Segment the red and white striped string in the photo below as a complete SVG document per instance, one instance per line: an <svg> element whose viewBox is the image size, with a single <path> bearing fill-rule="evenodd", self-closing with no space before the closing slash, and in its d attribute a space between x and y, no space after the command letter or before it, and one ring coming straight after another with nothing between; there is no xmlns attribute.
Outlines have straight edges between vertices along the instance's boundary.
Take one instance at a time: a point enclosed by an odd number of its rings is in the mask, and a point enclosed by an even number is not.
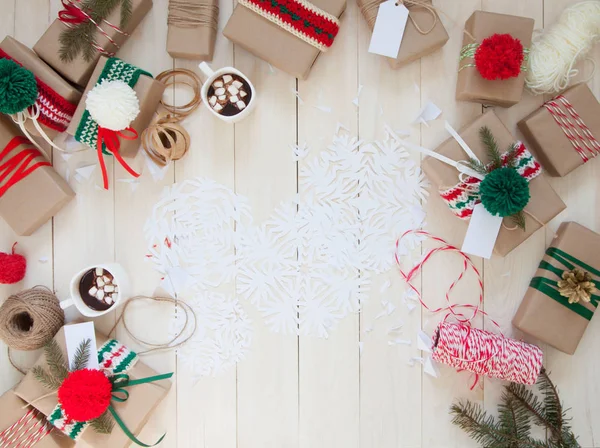
<svg viewBox="0 0 600 448"><path fill-rule="evenodd" d="M0 433L0 448L29 448L34 446L47 435L52 431L52 427L40 412L32 408L26 412L23 416L7 429Z"/></svg>
<svg viewBox="0 0 600 448"><path fill-rule="evenodd" d="M499 324L488 316L483 309L483 282L479 272L468 255L446 241L423 230L411 230L404 233L396 242L395 258L401 275L411 290L415 292L421 305L432 313L446 312L446 315L435 331L432 349L432 359L455 368L457 371L467 370L477 375L472 389L476 384L480 375L526 384L533 384L537 380L542 364L542 352L538 347L508 338L502 334ZM445 295L446 306L431 309L422 299L422 295L413 283L414 279L421 271L424 265L433 255L445 252L457 253L462 259L462 270L456 279L452 282ZM402 239L411 234L431 239L441 245L427 251L420 261L407 272L403 271L398 253ZM469 269L475 273L479 288L479 299L476 305L451 303L450 296L455 287L463 278ZM473 328L471 322L479 314L488 319L498 328L499 334ZM446 322L449 317L454 318L458 323ZM469 310L468 316L458 310Z"/></svg>
<svg viewBox="0 0 600 448"><path fill-rule="evenodd" d="M544 106L550 113L562 130L582 159L585 164L591 157L596 157L600 152L600 144L589 129L576 111L572 104L562 94L545 103Z"/></svg>

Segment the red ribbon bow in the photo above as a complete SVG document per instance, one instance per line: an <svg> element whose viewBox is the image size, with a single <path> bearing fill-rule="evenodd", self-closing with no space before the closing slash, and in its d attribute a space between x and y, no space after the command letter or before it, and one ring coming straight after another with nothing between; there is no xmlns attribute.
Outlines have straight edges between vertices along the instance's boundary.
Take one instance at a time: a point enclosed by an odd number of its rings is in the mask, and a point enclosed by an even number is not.
<svg viewBox="0 0 600 448"><path fill-rule="evenodd" d="M0 163L0 197L7 193L5 192L17 183L24 179L30 174L37 169L44 166L52 166L51 163L43 159L42 154L36 149L32 147L27 147L8 159L8 154L20 145L31 145L30 141L26 138L21 136L15 136L0 153L0 162L7 158L6 162ZM31 163L38 158L42 159L31 166ZM6 181L3 186L1 184Z"/></svg>
<svg viewBox="0 0 600 448"><path fill-rule="evenodd" d="M107 170L103 156L102 150L104 144L106 151L112 154L125 170L135 178L141 176L131 168L125 161L119 153L120 147L120 142L119 137L128 140L134 140L138 138L138 134L136 130L131 127L129 127L121 131L116 131L98 126L97 151L99 161L102 172L104 189L108 190L108 177ZM125 132L129 132L131 134L126 134Z"/></svg>
<svg viewBox="0 0 600 448"><path fill-rule="evenodd" d="M73 0L61 0L64 9L59 12L58 16L62 23L76 24L80 24L88 21L90 18L81 8L81 7L75 4Z"/></svg>

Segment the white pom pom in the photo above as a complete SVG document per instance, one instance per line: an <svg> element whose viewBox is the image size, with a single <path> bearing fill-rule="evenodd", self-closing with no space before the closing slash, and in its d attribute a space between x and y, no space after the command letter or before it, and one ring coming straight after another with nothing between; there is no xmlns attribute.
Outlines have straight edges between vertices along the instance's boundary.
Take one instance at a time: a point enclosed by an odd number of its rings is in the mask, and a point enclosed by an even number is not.
<svg viewBox="0 0 600 448"><path fill-rule="evenodd" d="M127 84L120 80L103 80L88 92L86 100L86 108L89 112L92 118L97 122L100 127L116 131L124 130L129 127L132 121L136 118L139 113L139 102L135 91Z"/></svg>

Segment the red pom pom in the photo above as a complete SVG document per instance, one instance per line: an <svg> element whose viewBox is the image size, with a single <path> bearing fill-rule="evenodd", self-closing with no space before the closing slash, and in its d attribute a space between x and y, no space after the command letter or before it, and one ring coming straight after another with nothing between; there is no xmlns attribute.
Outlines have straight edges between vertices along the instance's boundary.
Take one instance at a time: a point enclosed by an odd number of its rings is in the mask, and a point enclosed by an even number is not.
<svg viewBox="0 0 600 448"><path fill-rule="evenodd" d="M99 417L106 411L110 404L111 398L112 386L109 380L101 370L85 369L76 371L70 372L58 390L58 400L67 417L75 421L82 422L92 420Z"/></svg>
<svg viewBox="0 0 600 448"><path fill-rule="evenodd" d="M12 248L12 254L4 253L0 252L0 284L12 284L20 282L25 277L26 269L26 261L25 257L19 254L15 254L15 248L17 243L15 243Z"/></svg>
<svg viewBox="0 0 600 448"><path fill-rule="evenodd" d="M495 34L483 40L483 41L478 47L474 56L476 68L484 79L491 80L503 80L518 76L521 70L521 66L524 59L524 53L523 46L520 41L509 34Z"/></svg>

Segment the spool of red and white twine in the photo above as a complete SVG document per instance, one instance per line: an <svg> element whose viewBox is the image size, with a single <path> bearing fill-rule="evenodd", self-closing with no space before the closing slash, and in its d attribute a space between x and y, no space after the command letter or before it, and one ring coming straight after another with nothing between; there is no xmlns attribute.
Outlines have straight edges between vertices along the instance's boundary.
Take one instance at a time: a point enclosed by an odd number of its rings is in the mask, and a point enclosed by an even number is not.
<svg viewBox="0 0 600 448"><path fill-rule="evenodd" d="M530 385L536 382L542 367L543 352L538 347L506 337L502 333L498 334L471 327L471 321L479 314L489 319L488 315L481 308L483 304L483 283L479 272L470 258L456 247L439 238L421 230L411 230L404 233L396 242L396 259L401 275L408 285L416 294L422 306L433 313L445 311L446 315L434 332L432 348L432 359L452 367L459 371L465 370L476 374L477 378L481 375L513 382ZM424 264L435 254L442 252L454 252L459 254L463 261L463 269L457 278L451 285L445 295L447 306L434 309L430 309L423 301L420 292L411 282L420 272ZM411 234L432 239L441 245L426 252L419 263L406 273L402 270L398 250L402 239ZM453 304L450 300L450 293L470 268L477 277L480 291L478 304ZM454 318L458 323L446 322L450 318ZM459 310L469 310L468 317ZM499 324L490 319L493 324L500 330Z"/></svg>
<svg viewBox="0 0 600 448"><path fill-rule="evenodd" d="M31 408L18 420L8 428L0 433L0 448L9 448L14 447L25 448L29 448L34 446L51 432L53 427L40 412L35 409Z"/></svg>

